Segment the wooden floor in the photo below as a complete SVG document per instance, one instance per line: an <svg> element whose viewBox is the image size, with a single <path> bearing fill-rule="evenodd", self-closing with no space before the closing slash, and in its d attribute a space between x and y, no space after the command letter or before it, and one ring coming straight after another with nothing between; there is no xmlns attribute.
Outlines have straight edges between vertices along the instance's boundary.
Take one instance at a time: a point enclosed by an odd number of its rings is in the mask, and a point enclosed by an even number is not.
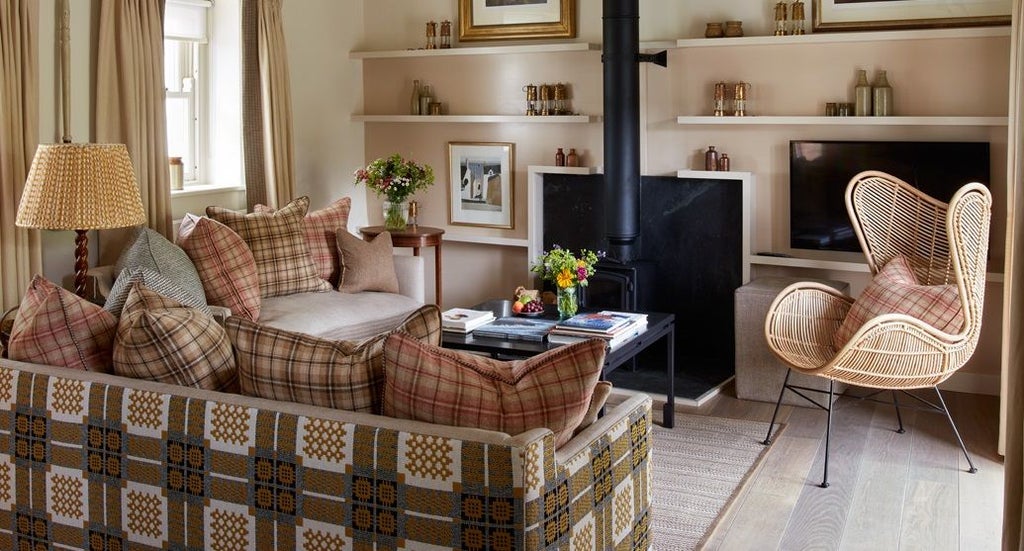
<svg viewBox="0 0 1024 551"><path fill-rule="evenodd" d="M829 489L820 488L824 450L825 411L814 408L783 406L778 417L786 425L759 467L732 503L704 549L738 550L785 549L897 550L992 550L999 549L1002 517L1003 460L997 453L998 397L947 392L943 394L979 472L972 474L943 414L902 407L905 434L896 433L897 421L893 405L843 397L834 410L830 460ZM699 408L677 407L678 412L763 421L770 421L775 404L737 400L731 388ZM934 402L934 392L927 391L918 394ZM899 403L908 407L912 400L903 396Z"/></svg>

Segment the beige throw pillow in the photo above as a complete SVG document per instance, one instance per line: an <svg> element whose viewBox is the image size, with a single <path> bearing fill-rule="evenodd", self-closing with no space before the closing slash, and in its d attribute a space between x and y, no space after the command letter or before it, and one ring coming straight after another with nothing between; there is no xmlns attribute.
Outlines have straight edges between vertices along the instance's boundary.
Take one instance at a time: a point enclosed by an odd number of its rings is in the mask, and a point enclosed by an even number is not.
<svg viewBox="0 0 1024 551"><path fill-rule="evenodd" d="M345 293L355 293L365 291L376 291L394 293L399 293L398 279L395 270L393 255L393 248L390 233L382 232L368 243L344 230L337 231L338 255L341 266L341 275L338 290Z"/></svg>

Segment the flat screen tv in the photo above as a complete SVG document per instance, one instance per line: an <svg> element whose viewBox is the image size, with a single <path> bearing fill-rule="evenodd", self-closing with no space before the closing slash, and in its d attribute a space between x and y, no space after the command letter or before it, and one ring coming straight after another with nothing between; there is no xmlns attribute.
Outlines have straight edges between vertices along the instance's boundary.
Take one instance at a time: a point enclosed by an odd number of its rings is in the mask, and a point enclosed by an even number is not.
<svg viewBox="0 0 1024 551"><path fill-rule="evenodd" d="M987 186L990 182L990 165L989 142L907 142L885 141L790 141L790 248L798 249L860 252L860 247L845 208L845 190L851 178L863 170L878 170L892 174L940 200L948 202L959 188L968 182L979 182Z"/></svg>

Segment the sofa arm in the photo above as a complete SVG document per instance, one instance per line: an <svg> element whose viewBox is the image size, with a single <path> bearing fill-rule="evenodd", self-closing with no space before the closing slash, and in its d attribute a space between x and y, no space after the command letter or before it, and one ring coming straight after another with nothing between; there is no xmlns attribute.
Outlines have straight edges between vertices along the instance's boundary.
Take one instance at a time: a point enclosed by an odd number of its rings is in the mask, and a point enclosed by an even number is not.
<svg viewBox="0 0 1024 551"><path fill-rule="evenodd" d="M398 280L400 294L407 296L415 300L421 304L425 302L425 291L424 262L423 257L417 256L395 255L394 258L395 269Z"/></svg>

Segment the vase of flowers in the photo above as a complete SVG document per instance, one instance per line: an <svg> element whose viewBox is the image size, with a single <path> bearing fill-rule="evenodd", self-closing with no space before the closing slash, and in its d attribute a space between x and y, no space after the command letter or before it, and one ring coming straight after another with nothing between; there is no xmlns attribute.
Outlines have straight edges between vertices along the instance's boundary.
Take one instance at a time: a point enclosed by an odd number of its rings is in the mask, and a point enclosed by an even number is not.
<svg viewBox="0 0 1024 551"><path fill-rule="evenodd" d="M534 272L538 273L542 280L553 282L557 291L557 304L560 321L567 319L577 313L578 307L577 288L588 284L589 279L594 273L594 266L598 259L598 255L592 251L581 249L577 255L556 245L549 251L545 251L529 269Z"/></svg>
<svg viewBox="0 0 1024 551"><path fill-rule="evenodd" d="M428 165L420 165L411 160L405 160L398 154L394 154L389 157L376 159L365 167L356 171L354 175L356 184L363 183L379 197L385 199L383 210L386 230L401 230L406 228L408 208L407 201L412 194L433 184L434 176L432 168Z"/></svg>

